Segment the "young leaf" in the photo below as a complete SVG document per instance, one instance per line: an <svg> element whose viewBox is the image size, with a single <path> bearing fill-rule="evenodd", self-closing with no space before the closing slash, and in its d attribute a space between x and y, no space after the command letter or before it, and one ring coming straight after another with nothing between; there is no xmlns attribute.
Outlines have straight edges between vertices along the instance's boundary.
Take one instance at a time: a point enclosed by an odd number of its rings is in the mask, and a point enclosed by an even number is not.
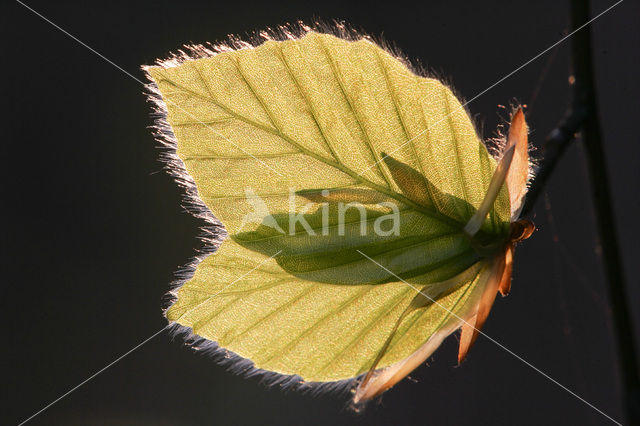
<svg viewBox="0 0 640 426"><path fill-rule="evenodd" d="M509 242L511 207L504 175L494 186L473 234L465 234L465 226L485 201L496 167L462 105L448 87L437 80L416 75L404 63L365 38L353 41L309 31L303 37L218 53L199 49L198 58L177 58L146 69L167 119L161 125L177 141L176 152L196 185L199 198L225 226L231 237L198 265L193 276L175 292L175 299L166 314L170 322L251 362L254 373L258 369L311 382L349 381L371 371L366 384L360 387L355 398L364 401L393 385L432 353L442 340L476 314L490 283L494 292L495 259Z"/></svg>

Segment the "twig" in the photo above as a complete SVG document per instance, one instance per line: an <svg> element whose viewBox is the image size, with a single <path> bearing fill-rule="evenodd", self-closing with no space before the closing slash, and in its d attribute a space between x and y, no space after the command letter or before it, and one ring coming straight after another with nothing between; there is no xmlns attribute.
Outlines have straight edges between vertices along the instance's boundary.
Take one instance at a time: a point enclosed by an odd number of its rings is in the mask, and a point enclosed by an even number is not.
<svg viewBox="0 0 640 426"><path fill-rule="evenodd" d="M563 118L554 130L548 135L543 144L543 159L538 170L534 181L528 191L524 206L522 212L523 216L528 214L532 209L539 196L544 189L546 183L566 149L575 138L576 134L581 130L585 122L589 116L588 108L585 104L578 102L574 97L574 101Z"/></svg>
<svg viewBox="0 0 640 426"><path fill-rule="evenodd" d="M565 117L547 138L544 144L544 159L539 169L537 177L531 187L522 214L529 213L560 158L577 133L581 132L591 178L591 184L599 237L602 250L604 270L607 281L616 342L618 351L620 374L622 385L623 408L629 424L640 424L640 381L632 323L628 308L625 281L615 228L615 221L610 193L596 99L590 30L588 26L572 37L572 61L575 80L572 103ZM571 20L573 29L589 19L590 2L585 0L571 0Z"/></svg>

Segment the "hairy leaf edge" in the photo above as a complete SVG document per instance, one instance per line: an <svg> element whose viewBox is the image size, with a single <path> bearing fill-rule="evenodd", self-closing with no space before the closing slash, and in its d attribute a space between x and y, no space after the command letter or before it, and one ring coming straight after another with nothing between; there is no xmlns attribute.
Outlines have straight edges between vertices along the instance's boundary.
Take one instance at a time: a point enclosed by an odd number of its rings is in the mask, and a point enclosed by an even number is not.
<svg viewBox="0 0 640 426"><path fill-rule="evenodd" d="M224 226L199 197L195 181L188 173L183 162L177 155L178 141L168 120L168 109L157 86L149 72L152 67L170 68L179 66L187 61L210 57L224 52L254 48L269 40L282 41L300 38L312 31L332 35L348 41L368 40L376 44L400 61L416 75L437 79L448 87L461 102L472 123L474 117L465 105L464 98L459 95L446 79L432 71L428 72L419 62L417 67L394 45L380 37L374 37L355 30L341 21L326 22L318 21L311 27L299 21L294 24L288 24L249 34L248 42L235 35L229 35L226 41L215 45L210 43L186 45L176 53L172 53L165 59L157 59L154 65L145 65L141 67L149 83L145 84L145 93L152 106L152 117L155 123L150 127L161 151L157 158L163 165L163 169L181 189L180 205L194 217L203 221L196 237L199 246L192 257L175 271L167 293L163 299L163 315L167 318L167 312L178 299L177 294L180 288L192 278L199 264L216 251L228 236ZM341 394L351 392L367 373L345 380L329 382L307 382L297 375L287 375L255 367L254 362L218 345L218 343L194 333L191 328L169 320L168 330L170 335L183 341L185 345L197 352L208 356L231 372L244 377L261 377L261 383L271 386L277 385L284 389L300 391L314 395L328 392ZM495 158L501 155L501 146L493 140L485 140L478 134L478 138L486 144L489 152ZM473 123L477 133L478 124Z"/></svg>

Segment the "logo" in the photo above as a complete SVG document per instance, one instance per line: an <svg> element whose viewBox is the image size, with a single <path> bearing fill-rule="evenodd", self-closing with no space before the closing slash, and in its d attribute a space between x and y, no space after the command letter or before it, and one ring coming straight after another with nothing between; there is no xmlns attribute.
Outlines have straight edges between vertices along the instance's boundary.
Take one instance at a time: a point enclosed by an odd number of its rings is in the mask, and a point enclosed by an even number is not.
<svg viewBox="0 0 640 426"><path fill-rule="evenodd" d="M267 203L251 188L245 188L245 199L252 210L243 217L238 232L250 224L256 224L271 228L281 234L298 235L302 232L312 236L320 235L325 236L334 235L341 236L357 233L361 236L372 235L384 237L394 235L400 235L401 216L399 207L394 202L374 200L369 203L357 201L349 201L349 191L339 190L332 192L326 189L319 191L306 191L298 192L293 187L289 189L287 212L276 212L272 214ZM300 200L307 200L306 204L300 205ZM360 198L354 190L354 198Z"/></svg>

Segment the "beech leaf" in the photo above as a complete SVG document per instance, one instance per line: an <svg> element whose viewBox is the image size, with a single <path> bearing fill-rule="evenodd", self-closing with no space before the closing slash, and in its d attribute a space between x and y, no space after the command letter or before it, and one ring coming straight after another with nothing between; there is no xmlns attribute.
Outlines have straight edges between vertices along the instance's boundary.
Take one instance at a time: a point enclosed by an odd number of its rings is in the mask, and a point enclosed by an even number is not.
<svg viewBox="0 0 640 426"><path fill-rule="evenodd" d="M259 46L216 52L200 48L198 56L176 58L145 68L165 116L160 126L175 143L176 154L196 185L198 198L224 225L229 234L216 251L198 264L192 277L175 290L173 302L165 314L170 322L239 359L245 357L244 370L292 377L299 383L322 382L361 383L355 399L363 402L391 386L427 358L443 339L475 314L488 288L496 295L496 261L510 241L511 206L504 173L495 184L471 235L464 228L485 201L497 165L477 134L469 115L449 87L436 79L419 76L402 61L368 39L349 40L309 30L301 36L282 41L268 40Z"/></svg>

